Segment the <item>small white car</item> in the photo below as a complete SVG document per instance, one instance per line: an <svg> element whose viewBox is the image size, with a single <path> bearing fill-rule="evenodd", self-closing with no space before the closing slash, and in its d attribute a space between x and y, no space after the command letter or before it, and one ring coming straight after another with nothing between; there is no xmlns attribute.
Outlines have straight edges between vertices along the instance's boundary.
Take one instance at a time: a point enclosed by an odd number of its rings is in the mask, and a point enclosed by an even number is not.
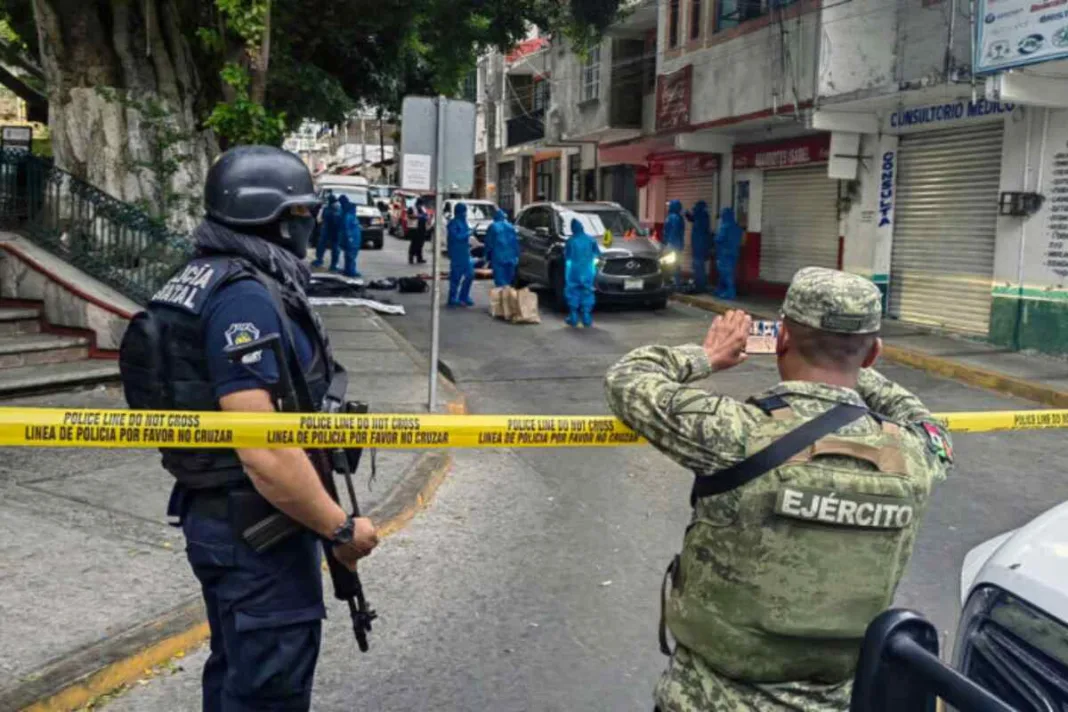
<svg viewBox="0 0 1068 712"><path fill-rule="evenodd" d="M1067 502L1051 509L1017 530L1011 531L980 544L966 555L961 571L961 597L962 609L953 655L954 667L982 687L992 692L1015 709L1028 712L1068 710L1068 506Z"/></svg>

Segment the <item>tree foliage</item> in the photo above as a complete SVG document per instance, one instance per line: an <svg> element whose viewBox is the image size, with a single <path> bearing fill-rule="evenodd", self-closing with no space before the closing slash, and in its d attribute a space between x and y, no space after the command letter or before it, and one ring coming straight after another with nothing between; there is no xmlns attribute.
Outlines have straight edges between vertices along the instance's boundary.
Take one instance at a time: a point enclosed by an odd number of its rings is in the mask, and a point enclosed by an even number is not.
<svg viewBox="0 0 1068 712"><path fill-rule="evenodd" d="M492 46L507 50L525 37L530 24L565 34L580 45L599 34L617 16L619 0L329 0L159 0L176 4L204 87L201 120L216 131L225 143L280 142L285 132L306 119L338 123L357 105L378 106L395 113L406 94L453 94L483 51ZM0 20L9 28L20 49L35 55L38 50L31 0L0 0ZM96 4L124 3L130 0L96 0Z"/></svg>

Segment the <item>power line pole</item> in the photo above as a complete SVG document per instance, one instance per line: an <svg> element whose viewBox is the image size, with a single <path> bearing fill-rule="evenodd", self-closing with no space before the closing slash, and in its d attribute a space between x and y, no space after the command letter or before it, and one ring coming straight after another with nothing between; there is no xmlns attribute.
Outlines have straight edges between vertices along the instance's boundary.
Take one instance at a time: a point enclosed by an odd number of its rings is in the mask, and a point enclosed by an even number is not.
<svg viewBox="0 0 1068 712"><path fill-rule="evenodd" d="M498 124L498 108L504 100L503 83L504 78L503 53L493 49L488 59L486 77L486 119L485 124L487 133L486 164L486 183L494 186L493 201L499 204L502 187L499 184L499 174L498 170L499 152L498 135L500 131Z"/></svg>

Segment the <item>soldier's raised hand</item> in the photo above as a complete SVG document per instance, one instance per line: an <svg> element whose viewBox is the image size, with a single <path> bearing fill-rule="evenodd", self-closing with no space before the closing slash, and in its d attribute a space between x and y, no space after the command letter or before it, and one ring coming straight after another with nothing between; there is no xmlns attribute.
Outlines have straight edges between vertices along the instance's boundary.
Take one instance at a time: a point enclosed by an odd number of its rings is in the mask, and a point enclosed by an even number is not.
<svg viewBox="0 0 1068 712"><path fill-rule="evenodd" d="M743 311L732 310L715 318L704 341L703 347L712 368L716 371L734 367L747 359L746 346L751 326L751 317Z"/></svg>

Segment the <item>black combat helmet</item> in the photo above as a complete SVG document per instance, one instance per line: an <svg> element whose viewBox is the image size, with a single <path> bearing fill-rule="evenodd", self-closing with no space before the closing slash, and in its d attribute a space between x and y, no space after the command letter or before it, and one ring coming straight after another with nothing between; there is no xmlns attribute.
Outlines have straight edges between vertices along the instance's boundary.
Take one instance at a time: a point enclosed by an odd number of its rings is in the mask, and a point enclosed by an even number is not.
<svg viewBox="0 0 1068 712"><path fill-rule="evenodd" d="M282 218L287 209L296 206L305 206L311 209L318 205L312 177L307 167L296 155L279 148L267 146L240 146L223 153L210 168L205 185L205 205L208 216L219 222L235 227L268 225Z"/></svg>

